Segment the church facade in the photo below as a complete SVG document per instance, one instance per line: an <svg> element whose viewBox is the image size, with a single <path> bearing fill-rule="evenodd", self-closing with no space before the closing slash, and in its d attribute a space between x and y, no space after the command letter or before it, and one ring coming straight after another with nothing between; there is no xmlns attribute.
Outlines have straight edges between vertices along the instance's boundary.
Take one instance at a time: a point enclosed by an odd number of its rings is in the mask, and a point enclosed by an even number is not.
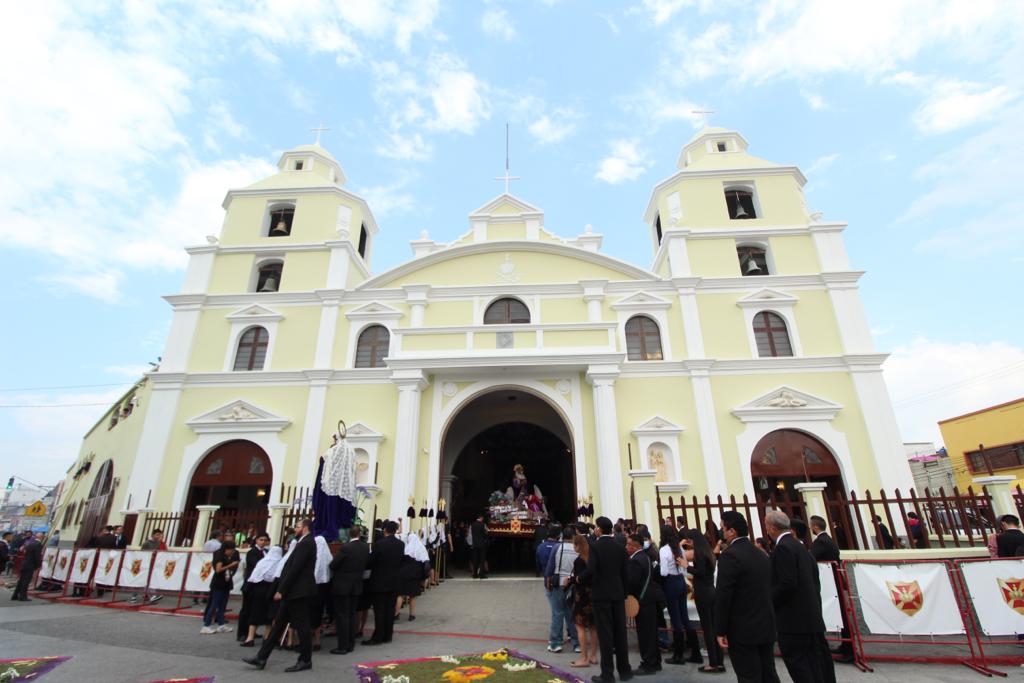
<svg viewBox="0 0 1024 683"><path fill-rule="evenodd" d="M522 464L556 516L571 516L580 500L591 499L600 515L652 518L652 491L690 496L788 492L797 482L822 481L833 491L910 489L911 480L881 367L886 355L875 351L857 288L861 275L847 261L842 234L846 226L807 212L800 169L755 158L737 131L706 127L681 149L677 171L654 187L645 214L653 255L650 266L634 265L602 253L599 233L561 237L545 224L543 210L506 191L471 213L467 231L448 244L422 237L412 242L413 259L378 274L371 267L376 241L383 238L367 202L345 189L346 176L337 161L319 145L300 146L281 155L278 174L227 194L222 232L188 251L191 259L180 293L165 297L174 313L162 363L110 411L87 436L65 483L64 539L80 534L84 508L113 520L144 510L182 510L205 504L243 508L280 504L286 486L313 484L320 459L342 419L359 460L358 473L383 517L404 518L408 506L437 508L440 498L468 513L509 481L513 465Z"/></svg>

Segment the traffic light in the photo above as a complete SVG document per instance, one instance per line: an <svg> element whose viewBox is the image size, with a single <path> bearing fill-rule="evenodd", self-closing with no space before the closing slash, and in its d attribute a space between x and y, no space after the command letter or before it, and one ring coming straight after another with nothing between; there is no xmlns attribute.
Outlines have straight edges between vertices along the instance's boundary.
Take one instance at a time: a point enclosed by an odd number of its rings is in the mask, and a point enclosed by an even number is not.
<svg viewBox="0 0 1024 683"><path fill-rule="evenodd" d="M13 489L14 485L15 477L13 476L9 478L5 489L9 491Z"/></svg>

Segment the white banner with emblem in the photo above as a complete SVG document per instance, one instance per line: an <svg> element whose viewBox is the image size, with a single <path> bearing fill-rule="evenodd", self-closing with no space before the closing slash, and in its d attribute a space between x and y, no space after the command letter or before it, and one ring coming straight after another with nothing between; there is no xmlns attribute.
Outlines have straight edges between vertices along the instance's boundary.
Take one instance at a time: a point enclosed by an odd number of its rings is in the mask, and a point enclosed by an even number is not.
<svg viewBox="0 0 1024 683"><path fill-rule="evenodd" d="M1024 633L1024 559L994 559L984 562L966 562L959 565L979 622L984 633L989 636L1020 634Z"/></svg>
<svg viewBox="0 0 1024 683"><path fill-rule="evenodd" d="M189 554L185 552L173 552L161 551L156 553L153 563L153 569L149 582L149 588L156 590L177 592L181 590L185 575L185 570Z"/></svg>
<svg viewBox="0 0 1024 683"><path fill-rule="evenodd" d="M97 549L80 549L75 556L74 561L74 565L71 571L71 581L74 583L89 583L93 567L95 563L97 553Z"/></svg>
<svg viewBox="0 0 1024 683"><path fill-rule="evenodd" d="M213 553L205 552L196 552L192 554L187 573L185 585L185 590L189 592L208 592L213 571L212 568L212 559Z"/></svg>
<svg viewBox="0 0 1024 683"><path fill-rule="evenodd" d="M817 563L820 582L820 594L822 613L826 631L833 632L841 631L843 624L842 611L834 572L831 563Z"/></svg>
<svg viewBox="0 0 1024 683"><path fill-rule="evenodd" d="M58 552L57 548L46 548L43 555L43 559L39 574L40 579L52 578L56 562Z"/></svg>
<svg viewBox="0 0 1024 683"><path fill-rule="evenodd" d="M52 579L61 582L66 581L70 572L72 559L74 552L72 549L59 549L56 562L53 572Z"/></svg>
<svg viewBox="0 0 1024 683"><path fill-rule="evenodd" d="M94 579L94 584L105 586L113 586L116 582L120 559L124 551L122 550L102 550L99 555L97 567Z"/></svg>
<svg viewBox="0 0 1024 683"><path fill-rule="evenodd" d="M945 563L916 563L879 565L851 563L855 580L855 590L868 630L873 634L921 635L963 634L965 631Z"/></svg>
<svg viewBox="0 0 1024 683"><path fill-rule="evenodd" d="M124 588L145 588L149 577L149 572L153 557L153 551L125 551L124 558L118 580L118 586Z"/></svg>

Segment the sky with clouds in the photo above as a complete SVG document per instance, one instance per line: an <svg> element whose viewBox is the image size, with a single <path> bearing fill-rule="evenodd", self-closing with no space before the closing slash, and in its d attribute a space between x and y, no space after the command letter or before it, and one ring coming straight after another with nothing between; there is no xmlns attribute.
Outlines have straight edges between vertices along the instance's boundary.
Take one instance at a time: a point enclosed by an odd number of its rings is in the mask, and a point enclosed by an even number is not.
<svg viewBox="0 0 1024 683"><path fill-rule="evenodd" d="M270 174L281 150L313 141L308 129L321 122L332 129L322 138L349 175L348 188L368 199L381 227L373 268L378 272L410 258L408 243L426 229L434 240L448 241L465 232L468 213L500 191L492 177L503 173L505 122L510 123L514 192L546 210L546 227L563 236L577 235L588 223L605 236L604 252L647 266L652 256L642 216L652 185L672 174L679 149L701 124L693 109L711 107L713 124L741 130L757 156L805 170L809 208L850 224L845 235L854 267L867 270L861 289L878 347L893 354L885 368L905 441L939 440L936 420L1024 395L1024 327L1019 292L1024 260L1024 201L1019 193L1024 113L1024 2L832 2L693 0L487 2L266 0L262 2L17 3L1 6L0 95L0 242L5 258L2 298L10 326L0 342L0 475L55 482L77 454L81 436L162 350L170 309L159 297L178 290L187 259L182 248L220 230L223 193Z"/></svg>

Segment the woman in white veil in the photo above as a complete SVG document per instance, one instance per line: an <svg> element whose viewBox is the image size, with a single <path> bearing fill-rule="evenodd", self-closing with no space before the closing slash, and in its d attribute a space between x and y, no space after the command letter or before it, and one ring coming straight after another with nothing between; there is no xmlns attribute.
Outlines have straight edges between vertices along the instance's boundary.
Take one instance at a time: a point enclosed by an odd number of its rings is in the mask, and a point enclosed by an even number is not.
<svg viewBox="0 0 1024 683"><path fill-rule="evenodd" d="M399 619L403 602L409 605L409 621L415 620L415 600L423 591L423 586L429 564L429 557L427 551L420 538L414 531L402 537L405 545L403 562L399 570L399 598L395 606L396 620Z"/></svg>
<svg viewBox="0 0 1024 683"><path fill-rule="evenodd" d="M251 603L249 628L245 640L240 646L245 647L254 647L256 632L259 626L268 626L272 623L277 604L272 598L275 591L276 577L279 573L279 566L283 566L283 552L280 547L275 546L270 548L266 556L258 562L249 578L245 583L242 589Z"/></svg>
<svg viewBox="0 0 1024 683"><path fill-rule="evenodd" d="M332 559L329 546L325 538L318 535L314 537L316 547L316 558L314 568L314 575L317 586L317 594L309 600L310 614L310 623L313 635L313 647L314 651L320 650L324 607L331 600L330 585L331 578L329 566Z"/></svg>

